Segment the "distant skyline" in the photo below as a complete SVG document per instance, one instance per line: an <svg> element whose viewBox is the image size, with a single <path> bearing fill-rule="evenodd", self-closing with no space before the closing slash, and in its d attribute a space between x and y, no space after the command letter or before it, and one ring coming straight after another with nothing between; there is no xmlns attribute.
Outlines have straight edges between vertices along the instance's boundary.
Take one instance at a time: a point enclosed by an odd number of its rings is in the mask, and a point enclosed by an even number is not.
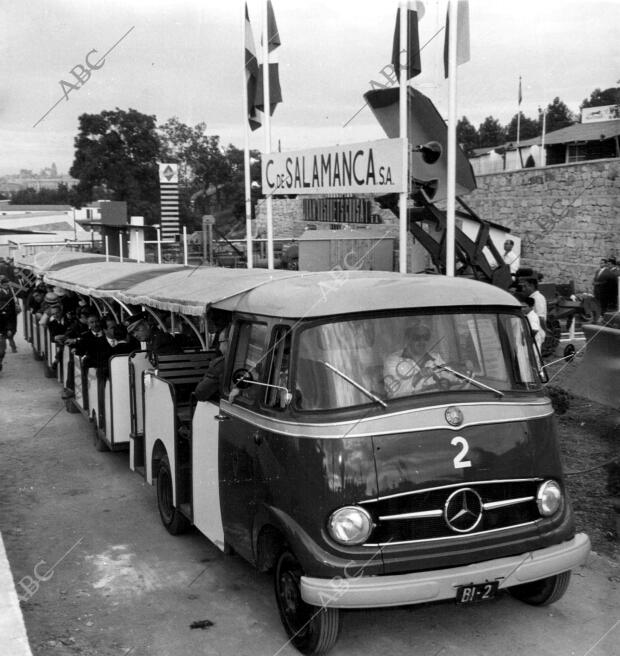
<svg viewBox="0 0 620 656"><path fill-rule="evenodd" d="M243 147L241 92L243 81L241 30L242 3L213 0L56 0L5 1L0 8L0 68L4 85L0 86L0 175L48 167L55 161L59 172L69 173L79 115L119 107L156 115L159 125L174 115L189 125L206 122L208 135L220 135L222 143ZM522 0L518 3L493 0L470 0L471 61L459 67L458 117L466 116L476 128L489 115L506 125L517 111L518 78L522 76L522 112L531 119L557 96L575 113L594 89L616 86L620 77L620 0ZM362 96L390 60L397 2L362 0L272 0L283 46L276 51L284 100L272 118L272 148L286 150L374 139L384 136L367 107L349 121L364 106ZM422 73L412 84L432 99L444 117L447 112L447 83L443 77L442 55L446 0L427 0L420 26ZM70 71L88 63L97 65L80 88L70 89L60 82L76 83ZM249 0L248 5L257 46L260 32L261 1ZM251 134L251 147L264 150L263 129Z"/></svg>

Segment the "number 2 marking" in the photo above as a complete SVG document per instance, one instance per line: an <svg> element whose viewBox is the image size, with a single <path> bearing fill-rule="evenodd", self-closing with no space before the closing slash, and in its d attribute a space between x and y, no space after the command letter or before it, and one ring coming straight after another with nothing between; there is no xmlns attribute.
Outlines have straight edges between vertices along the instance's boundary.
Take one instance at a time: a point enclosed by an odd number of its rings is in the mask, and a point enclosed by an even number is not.
<svg viewBox="0 0 620 656"><path fill-rule="evenodd" d="M456 446L461 446L461 450L453 460L454 466L455 469L471 467L472 464L470 460L466 460L464 459L467 455L469 448L468 443L464 437L456 436L451 441L451 445Z"/></svg>

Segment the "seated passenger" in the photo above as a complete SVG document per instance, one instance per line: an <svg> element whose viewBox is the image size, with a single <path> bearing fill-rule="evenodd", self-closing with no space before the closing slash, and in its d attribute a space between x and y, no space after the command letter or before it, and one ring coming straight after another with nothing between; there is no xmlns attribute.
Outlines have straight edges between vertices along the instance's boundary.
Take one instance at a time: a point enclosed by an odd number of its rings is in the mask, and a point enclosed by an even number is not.
<svg viewBox="0 0 620 656"><path fill-rule="evenodd" d="M440 354L428 351L428 344L431 338L431 330L427 325L421 322L417 322L408 327L405 331L406 343L404 348L389 355L385 361L383 371L385 387L388 399L409 395L439 385L442 380L449 380L450 375L438 368L445 363Z"/></svg>
<svg viewBox="0 0 620 656"><path fill-rule="evenodd" d="M149 359L155 368L157 365L157 356L162 355L171 355L183 353L183 349L179 340L173 335L164 331L158 326L152 325L149 321L149 315L146 313L141 313L130 317L126 327L129 335L140 342L145 342Z"/></svg>
<svg viewBox="0 0 620 656"><path fill-rule="evenodd" d="M225 371L226 355L228 351L228 336L226 332L219 332L217 349L219 354L210 361L208 369L203 377L197 385L194 391L194 395L198 401L218 401L223 387L223 382Z"/></svg>

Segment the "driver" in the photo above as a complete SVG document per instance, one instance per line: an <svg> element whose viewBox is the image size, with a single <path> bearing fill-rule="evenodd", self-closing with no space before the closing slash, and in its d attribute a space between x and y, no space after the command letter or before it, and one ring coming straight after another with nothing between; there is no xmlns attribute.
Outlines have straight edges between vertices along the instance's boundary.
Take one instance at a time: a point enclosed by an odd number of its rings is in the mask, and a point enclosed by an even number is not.
<svg viewBox="0 0 620 656"><path fill-rule="evenodd" d="M409 395L429 388L442 386L443 381L449 382L449 375L438 367L446 363L438 353L429 350L429 344L431 337L431 331L429 326L422 322L417 322L405 329L405 348L393 353L386 358L383 371L385 387L388 399Z"/></svg>

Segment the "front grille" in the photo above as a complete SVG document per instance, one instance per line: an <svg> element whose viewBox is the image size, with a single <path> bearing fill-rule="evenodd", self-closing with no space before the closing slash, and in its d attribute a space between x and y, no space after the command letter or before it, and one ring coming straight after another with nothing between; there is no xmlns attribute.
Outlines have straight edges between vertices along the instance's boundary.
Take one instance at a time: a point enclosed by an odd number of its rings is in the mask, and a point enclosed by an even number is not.
<svg viewBox="0 0 620 656"><path fill-rule="evenodd" d="M541 519L536 504L536 495L540 479L530 480L479 482L465 483L421 490L417 492L399 494L362 503L371 514L376 525L366 544L379 544L455 537L499 529L504 529ZM450 512L446 513L446 504L451 495L465 489L473 490L479 497L482 504L480 521L470 530L455 530L448 522ZM458 512L460 498L458 494L454 502ZM472 521L478 509L473 508Z"/></svg>

